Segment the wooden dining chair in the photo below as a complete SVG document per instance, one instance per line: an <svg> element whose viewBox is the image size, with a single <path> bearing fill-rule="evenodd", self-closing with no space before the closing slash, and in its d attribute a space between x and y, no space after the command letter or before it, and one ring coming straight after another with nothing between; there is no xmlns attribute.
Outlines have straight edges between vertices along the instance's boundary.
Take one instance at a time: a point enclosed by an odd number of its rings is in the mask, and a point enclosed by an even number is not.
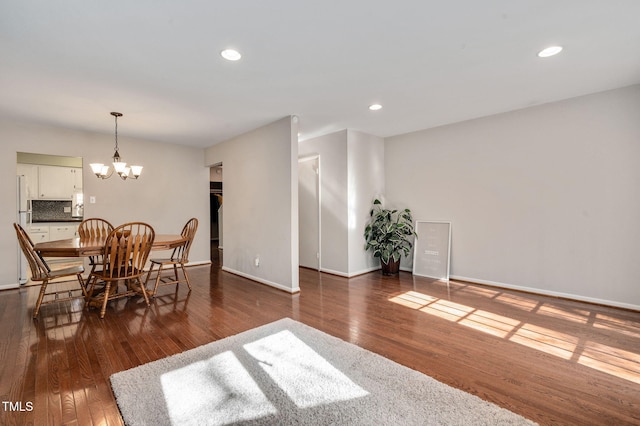
<svg viewBox="0 0 640 426"><path fill-rule="evenodd" d="M108 301L128 296L142 295L148 307L149 299L141 280L144 270L155 236L155 230L149 225L142 222L131 222L117 227L106 237L103 253L101 268L97 268L90 274L87 286L86 304L90 307L100 307L100 318L104 318ZM125 285L121 292L119 282Z"/></svg>
<svg viewBox="0 0 640 426"><path fill-rule="evenodd" d="M34 248L34 244L22 226L14 222L14 227L16 231L20 247L28 262L31 272L31 281L40 282L40 289L32 317L36 318L42 305L81 298L87 295L85 284L82 275L85 269L81 265L69 267L57 270L52 270L43 258ZM64 277L71 277L75 276L79 284L79 288L54 291L47 293L47 288L51 280ZM52 300L44 300L49 296L53 296ZM79 291L83 294L75 294Z"/></svg>
<svg viewBox="0 0 640 426"><path fill-rule="evenodd" d="M110 222L104 219L100 218L88 218L83 220L80 224L78 228L78 234L80 238L93 239L106 238L112 230L113 232L114 226Z"/></svg>
<svg viewBox="0 0 640 426"><path fill-rule="evenodd" d="M83 220L78 227L78 236L82 239L93 239L100 240L105 239L114 228L112 224L106 220L101 218L89 218ZM102 264L102 255L89 256L89 264L91 267L91 272L93 272L97 266Z"/></svg>
<svg viewBox="0 0 640 426"><path fill-rule="evenodd" d="M173 249L171 256L167 258L153 258L150 260L151 264L145 283L146 286L155 269L156 274L153 290L149 292L152 296L156 295L159 285L166 285L175 284L178 286L180 282L186 282L190 292L192 288L185 266L188 262L189 252L198 227L198 220L192 217L183 227L181 234L185 239L183 244ZM163 275L162 272L165 267L173 268L173 276L169 275ZM182 274L182 278L179 278L178 267L180 267Z"/></svg>

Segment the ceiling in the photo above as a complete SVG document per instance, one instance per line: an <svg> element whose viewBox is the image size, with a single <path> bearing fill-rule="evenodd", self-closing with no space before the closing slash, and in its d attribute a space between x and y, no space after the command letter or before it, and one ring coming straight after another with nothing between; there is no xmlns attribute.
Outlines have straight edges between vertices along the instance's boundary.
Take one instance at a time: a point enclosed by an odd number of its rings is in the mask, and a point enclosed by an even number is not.
<svg viewBox="0 0 640 426"><path fill-rule="evenodd" d="M347 128L385 137L640 83L640 0L452 0L448 1L318 0L195 0L169 1L3 0L0 6L0 114L15 119L102 133L113 133L112 111L123 112L118 128L120 138L135 137L205 148L288 115L298 115L301 140ZM554 44L564 45L564 51L553 58L538 59L537 51ZM218 53L229 46L241 51L243 58L235 63L224 60ZM384 105L378 112L367 109L372 102Z"/></svg>

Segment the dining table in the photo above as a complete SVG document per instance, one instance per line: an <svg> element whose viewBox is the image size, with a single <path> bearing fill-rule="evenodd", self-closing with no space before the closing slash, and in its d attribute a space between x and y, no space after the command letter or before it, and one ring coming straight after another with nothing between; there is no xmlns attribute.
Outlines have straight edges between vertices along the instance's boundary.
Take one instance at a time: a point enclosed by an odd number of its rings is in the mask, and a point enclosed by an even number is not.
<svg viewBox="0 0 640 426"><path fill-rule="evenodd" d="M105 242L106 238L84 238L76 237L74 238L35 243L34 250L44 257L82 257L100 255L104 249ZM187 238L179 234L156 234L152 246L151 250L168 250L182 245Z"/></svg>

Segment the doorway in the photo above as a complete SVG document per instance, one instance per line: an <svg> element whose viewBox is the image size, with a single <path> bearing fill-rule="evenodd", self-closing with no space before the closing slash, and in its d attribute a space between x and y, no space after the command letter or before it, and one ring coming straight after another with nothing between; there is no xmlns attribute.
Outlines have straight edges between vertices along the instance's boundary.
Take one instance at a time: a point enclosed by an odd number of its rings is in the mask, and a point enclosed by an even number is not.
<svg viewBox="0 0 640 426"><path fill-rule="evenodd" d="M17 222L34 242L46 242L50 240L72 238L77 235L77 229L84 216L83 189L83 157L77 157L21 152L16 152L17 197L16 206ZM17 280L20 285L30 282L31 275L26 259L18 245L18 273ZM83 258L59 258L46 258L48 264L56 264L56 268L83 265Z"/></svg>
<svg viewBox="0 0 640 426"><path fill-rule="evenodd" d="M223 210L223 173L222 162L210 167L210 234L211 250L210 257L213 265L222 266L222 260L223 238L222 230Z"/></svg>
<svg viewBox="0 0 640 426"><path fill-rule="evenodd" d="M313 156L300 158L298 164L298 174L299 178L298 183L299 231L299 265L303 267L320 270L321 264L321 250L320 219L321 215L320 206L320 159L318 154Z"/></svg>

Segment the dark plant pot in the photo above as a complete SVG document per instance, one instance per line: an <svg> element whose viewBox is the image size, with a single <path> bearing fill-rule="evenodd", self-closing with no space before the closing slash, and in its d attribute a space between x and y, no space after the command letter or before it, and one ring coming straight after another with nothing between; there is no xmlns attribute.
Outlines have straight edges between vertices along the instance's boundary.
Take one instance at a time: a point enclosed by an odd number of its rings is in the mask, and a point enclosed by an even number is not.
<svg viewBox="0 0 640 426"><path fill-rule="evenodd" d="M384 263L381 259L382 274L386 276L391 276L399 274L400 260L394 261L392 257L388 263Z"/></svg>

